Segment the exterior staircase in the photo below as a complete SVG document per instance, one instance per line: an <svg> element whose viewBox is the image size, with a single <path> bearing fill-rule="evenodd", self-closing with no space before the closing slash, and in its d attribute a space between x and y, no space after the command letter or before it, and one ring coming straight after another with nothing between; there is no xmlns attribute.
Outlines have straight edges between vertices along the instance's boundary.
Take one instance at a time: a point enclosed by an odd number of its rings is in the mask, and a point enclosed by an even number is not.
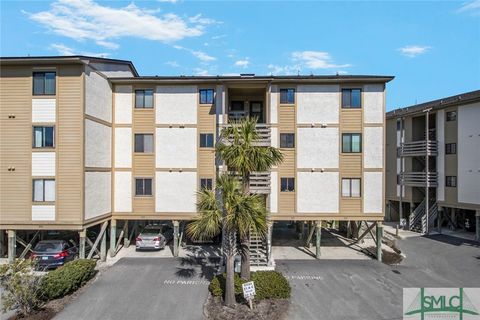
<svg viewBox="0 0 480 320"><path fill-rule="evenodd" d="M265 239L260 236L256 233L250 231L250 265L258 267L265 267L268 265L267 248L267 244Z"/></svg>
<svg viewBox="0 0 480 320"><path fill-rule="evenodd" d="M425 204L425 198L415 209L409 216L409 230L425 234L427 230L427 218ZM431 227L434 221L437 217L438 213L438 204L434 201L430 201L429 213L428 220Z"/></svg>

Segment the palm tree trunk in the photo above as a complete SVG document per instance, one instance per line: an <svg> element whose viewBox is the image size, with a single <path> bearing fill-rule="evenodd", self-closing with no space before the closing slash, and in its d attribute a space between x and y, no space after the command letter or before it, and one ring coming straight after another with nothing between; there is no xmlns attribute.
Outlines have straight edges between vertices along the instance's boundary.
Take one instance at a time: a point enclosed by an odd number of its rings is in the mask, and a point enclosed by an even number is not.
<svg viewBox="0 0 480 320"><path fill-rule="evenodd" d="M250 238L249 234L248 234L240 238L241 267L241 278L245 280L250 280ZM243 175L242 179L243 185L243 189L245 194L250 194L249 185L250 177L250 173L248 173Z"/></svg>
<svg viewBox="0 0 480 320"><path fill-rule="evenodd" d="M234 276L234 255L229 255L227 256L226 261L226 277L225 298L225 305L228 306L232 306L236 303L235 298Z"/></svg>
<svg viewBox="0 0 480 320"><path fill-rule="evenodd" d="M233 306L236 302L235 297L234 274L234 261L235 253L236 237L234 232L228 231L224 229L226 233L225 240L225 249L224 254L226 261L226 279L225 294L224 301L226 306Z"/></svg>
<svg viewBox="0 0 480 320"><path fill-rule="evenodd" d="M250 280L250 240L248 236L246 236L241 239L240 240L241 262L241 278L245 280Z"/></svg>

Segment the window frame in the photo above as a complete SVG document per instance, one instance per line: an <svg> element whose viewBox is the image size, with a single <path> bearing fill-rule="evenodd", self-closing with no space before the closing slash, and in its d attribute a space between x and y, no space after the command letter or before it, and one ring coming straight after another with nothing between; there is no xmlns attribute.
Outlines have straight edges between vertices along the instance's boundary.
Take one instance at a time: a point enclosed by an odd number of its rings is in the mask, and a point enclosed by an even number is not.
<svg viewBox="0 0 480 320"><path fill-rule="evenodd" d="M445 116L446 122L452 122L457 120L457 111L455 110L450 110L452 111L447 111ZM453 118L452 116L453 114Z"/></svg>
<svg viewBox="0 0 480 320"><path fill-rule="evenodd" d="M154 101L154 90L149 88L145 88L147 89L135 89L134 95L135 103L135 109L153 109L154 107L155 102ZM145 106L145 92L147 91L151 91L152 93L152 105L150 106ZM143 92L142 106L138 106L137 103L137 93L139 92Z"/></svg>
<svg viewBox="0 0 480 320"><path fill-rule="evenodd" d="M212 133L200 133L199 136L199 148L214 148L215 144L214 134ZM208 143L209 142L208 137L210 137L211 135L211 140L212 144L210 147ZM202 136L205 136L205 139L202 139ZM201 142L204 142L204 145L202 145L203 143Z"/></svg>
<svg viewBox="0 0 480 320"><path fill-rule="evenodd" d="M293 133L280 133L280 148L287 148L285 149L295 148L295 134ZM289 146L288 142L288 136L292 136L293 138L291 142L291 146ZM286 140L285 141L286 145L283 145L283 141L282 136L287 136Z"/></svg>
<svg viewBox="0 0 480 320"><path fill-rule="evenodd" d="M358 154L362 153L363 149L362 143L363 145L362 133L342 133L342 140L341 142L342 154L349 154L353 153L354 154ZM360 141L359 142L359 151L352 151L353 149L353 142L352 144L353 139L351 138L354 136L359 136ZM351 151L345 151L344 144L344 137L346 136L350 136L350 143L349 150Z"/></svg>
<svg viewBox="0 0 480 320"><path fill-rule="evenodd" d="M153 177L135 177L135 182L134 186L135 192L135 197L153 197L154 191ZM151 194L145 194L145 180L150 180L150 188ZM138 194L137 191L137 181L140 180L142 181L142 189L143 193L142 194Z"/></svg>
<svg viewBox="0 0 480 320"><path fill-rule="evenodd" d="M357 198L357 199L362 197L362 183L361 178L355 177L356 178L345 177L341 179L341 197L344 198ZM352 183L354 180L358 180L359 184L359 192L358 196L356 196L352 195ZM348 194L350 195L344 195L343 184L344 179L349 181L349 187Z"/></svg>
<svg viewBox="0 0 480 320"><path fill-rule="evenodd" d="M48 202L46 203L51 203L56 201L56 182L54 178L32 178L32 202L37 203L43 203ZM45 194L46 187L45 189L46 184L44 183L47 181L53 181L54 183L53 196L54 194L54 200L45 200ZM42 181L42 200L35 200L35 181Z"/></svg>
<svg viewBox="0 0 480 320"><path fill-rule="evenodd" d="M154 154L155 152L155 141L154 134L152 133L135 133L134 136L134 153L143 154ZM150 151L145 151L145 141L143 138L143 151L137 151L137 136L141 136L140 135L144 137L147 136L152 136L152 150Z"/></svg>
<svg viewBox="0 0 480 320"><path fill-rule="evenodd" d="M341 108L344 109L360 109L363 107L362 104L362 95L363 91L362 88L342 88L341 91ZM353 106L352 104L353 98L352 100L353 94L353 92L358 90L360 95L359 98L359 105L357 106ZM344 99L344 92L349 92L349 101L348 106L345 102Z"/></svg>
<svg viewBox="0 0 480 320"><path fill-rule="evenodd" d="M456 188L458 184L457 177L458 176L445 176L445 186L448 187Z"/></svg>
<svg viewBox="0 0 480 320"><path fill-rule="evenodd" d="M203 190L213 190L213 179L211 178L200 178L200 189Z"/></svg>
<svg viewBox="0 0 480 320"><path fill-rule="evenodd" d="M56 84L57 72L55 71L36 71L32 72L32 96L55 96L56 94L56 88L57 82ZM48 74L54 74L54 80L53 93L46 93L46 84L47 86L46 75ZM42 74L43 76L43 88L41 93L36 93L35 90L35 75L39 75Z"/></svg>
<svg viewBox="0 0 480 320"><path fill-rule="evenodd" d="M215 100L215 90L211 88L202 88L204 89L199 89L199 94L198 92L199 98L199 104L206 105L210 105L214 104ZM202 99L202 92L205 92L205 103ZM209 102L208 95L209 92L211 92L211 102Z"/></svg>
<svg viewBox="0 0 480 320"><path fill-rule="evenodd" d="M280 180L280 192L295 192L295 177L281 177ZM286 188L283 188L283 181L287 182L286 183Z"/></svg>
<svg viewBox="0 0 480 320"><path fill-rule="evenodd" d="M54 149L55 147L56 142L55 135L55 126L53 125L43 125L45 126L39 125L35 125L33 126L32 127L32 148L39 149ZM52 128L53 133L52 138L52 146L45 146L45 129L48 128ZM42 128L42 137L41 146L36 146L36 128Z"/></svg>
<svg viewBox="0 0 480 320"><path fill-rule="evenodd" d="M453 155L457 154L457 144L455 143L446 143L445 146L445 154L448 155Z"/></svg>
<svg viewBox="0 0 480 320"><path fill-rule="evenodd" d="M291 87L287 88L280 88L279 91L279 103L283 105L291 105L295 104L296 98L296 89ZM286 92L286 101L282 100L283 94L282 96L282 92ZM289 91L292 91L293 93L292 97L292 101L289 100Z"/></svg>

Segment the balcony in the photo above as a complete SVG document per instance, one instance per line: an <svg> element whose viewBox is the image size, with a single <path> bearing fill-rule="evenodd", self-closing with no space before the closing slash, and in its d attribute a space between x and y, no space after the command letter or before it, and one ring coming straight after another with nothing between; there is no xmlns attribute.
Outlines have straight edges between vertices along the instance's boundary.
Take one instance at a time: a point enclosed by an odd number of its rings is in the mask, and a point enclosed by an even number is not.
<svg viewBox="0 0 480 320"><path fill-rule="evenodd" d="M271 179L270 172L252 172L250 175L250 180L249 185L250 191L251 193L264 194L269 194L271 189ZM240 182L242 179L239 175L234 172L230 172L229 174L231 174L235 175L239 178Z"/></svg>
<svg viewBox="0 0 480 320"><path fill-rule="evenodd" d="M419 187L426 187L428 182L429 187L438 187L438 176L437 172L428 172L428 174L425 172L404 172L399 174L399 184L404 186Z"/></svg>
<svg viewBox="0 0 480 320"><path fill-rule="evenodd" d="M254 142L253 145L258 146L270 146L271 144L271 132L270 125L264 124L256 124L256 129L259 135L259 139ZM232 143L233 141L233 137L231 136L223 143ZM235 126L235 124L234 124L227 124L229 125L225 125L222 127Z"/></svg>
<svg viewBox="0 0 480 320"><path fill-rule="evenodd" d="M434 140L429 141L421 140L422 141L417 141L402 143L397 149L397 155L400 157L406 157L427 156L438 156L438 142Z"/></svg>

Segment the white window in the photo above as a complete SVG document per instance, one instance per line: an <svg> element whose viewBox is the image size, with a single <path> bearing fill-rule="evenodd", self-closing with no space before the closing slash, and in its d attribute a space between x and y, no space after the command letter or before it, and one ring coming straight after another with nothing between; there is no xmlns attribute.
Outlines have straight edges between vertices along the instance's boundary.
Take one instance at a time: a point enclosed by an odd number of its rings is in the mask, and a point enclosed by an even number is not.
<svg viewBox="0 0 480 320"><path fill-rule="evenodd" d="M55 180L53 179L34 179L33 182L33 201L36 202L50 202L55 201Z"/></svg>
<svg viewBox="0 0 480 320"><path fill-rule="evenodd" d="M361 180L358 178L343 178L342 181L342 197L360 197L361 195Z"/></svg>

